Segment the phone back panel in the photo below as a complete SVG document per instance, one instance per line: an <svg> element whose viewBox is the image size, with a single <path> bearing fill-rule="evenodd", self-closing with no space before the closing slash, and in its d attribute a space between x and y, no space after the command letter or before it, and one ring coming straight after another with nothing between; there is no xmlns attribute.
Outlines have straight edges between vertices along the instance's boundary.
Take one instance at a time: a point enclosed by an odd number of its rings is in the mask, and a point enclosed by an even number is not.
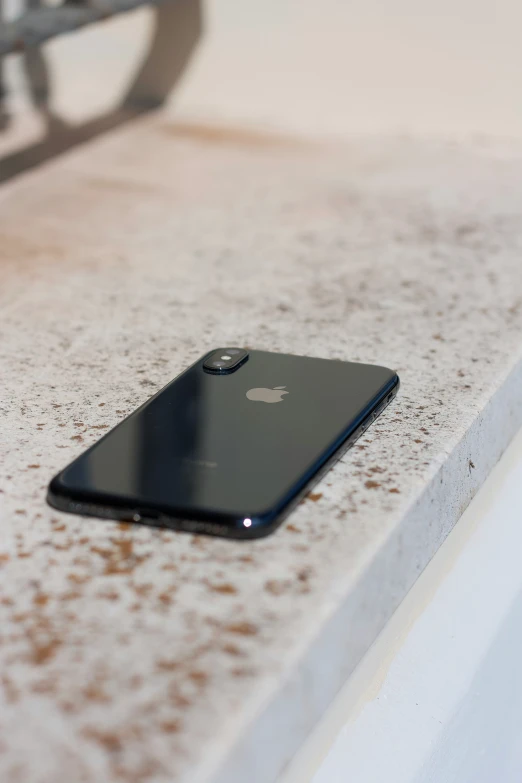
<svg viewBox="0 0 522 783"><path fill-rule="evenodd" d="M256 351L251 351L246 362L231 374L212 374L202 368L205 356L109 433L57 477L62 490L72 496L129 507L159 509L164 513L191 518L221 517L225 518L262 517L275 514L288 503L357 426L398 378L391 370L377 366Z"/></svg>

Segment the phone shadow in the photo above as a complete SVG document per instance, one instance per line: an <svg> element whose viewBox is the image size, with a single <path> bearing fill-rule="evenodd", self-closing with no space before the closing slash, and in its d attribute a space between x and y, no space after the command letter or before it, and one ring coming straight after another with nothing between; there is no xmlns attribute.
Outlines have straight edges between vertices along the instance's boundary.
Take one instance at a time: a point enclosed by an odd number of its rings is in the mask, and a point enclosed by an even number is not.
<svg viewBox="0 0 522 783"><path fill-rule="evenodd" d="M202 35L203 29L202 0L168 0L155 9L155 28L148 51L123 98L115 109L79 125L69 125L54 112L52 102L52 85L45 58L40 48L29 50L24 54L24 64L31 101L45 120L45 136L39 141L0 158L0 183L7 181L107 132L160 108L179 82ZM6 96L2 84L2 74L0 70L0 134L8 125L8 118L2 98Z"/></svg>

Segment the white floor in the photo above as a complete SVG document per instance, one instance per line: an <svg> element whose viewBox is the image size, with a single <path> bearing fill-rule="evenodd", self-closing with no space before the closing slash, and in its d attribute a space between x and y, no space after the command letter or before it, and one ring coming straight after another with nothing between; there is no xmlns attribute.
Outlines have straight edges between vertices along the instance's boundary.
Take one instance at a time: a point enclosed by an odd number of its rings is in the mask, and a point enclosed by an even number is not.
<svg viewBox="0 0 522 783"><path fill-rule="evenodd" d="M522 434L520 432L466 512L334 703L311 738L282 778L281 783L495 783L519 783L522 779L522 579Z"/></svg>

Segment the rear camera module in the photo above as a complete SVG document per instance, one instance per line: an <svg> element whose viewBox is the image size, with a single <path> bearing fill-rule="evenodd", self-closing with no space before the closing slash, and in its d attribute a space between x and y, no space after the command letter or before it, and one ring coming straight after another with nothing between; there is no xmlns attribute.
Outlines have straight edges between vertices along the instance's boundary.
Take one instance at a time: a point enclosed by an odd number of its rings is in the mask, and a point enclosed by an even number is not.
<svg viewBox="0 0 522 783"><path fill-rule="evenodd" d="M218 374L224 374L232 372L239 368L248 358L248 353L245 349L235 348L223 348L214 351L207 356L203 364L204 371L211 372Z"/></svg>

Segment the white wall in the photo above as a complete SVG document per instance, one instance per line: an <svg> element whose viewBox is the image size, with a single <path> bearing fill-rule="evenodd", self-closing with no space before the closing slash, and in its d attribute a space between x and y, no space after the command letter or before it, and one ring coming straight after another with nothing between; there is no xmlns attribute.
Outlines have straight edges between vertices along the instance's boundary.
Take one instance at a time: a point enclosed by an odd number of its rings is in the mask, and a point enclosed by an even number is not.
<svg viewBox="0 0 522 783"><path fill-rule="evenodd" d="M337 699L280 783L459 783L520 783L522 778L522 574L520 559L522 544L522 431L512 444Z"/></svg>

